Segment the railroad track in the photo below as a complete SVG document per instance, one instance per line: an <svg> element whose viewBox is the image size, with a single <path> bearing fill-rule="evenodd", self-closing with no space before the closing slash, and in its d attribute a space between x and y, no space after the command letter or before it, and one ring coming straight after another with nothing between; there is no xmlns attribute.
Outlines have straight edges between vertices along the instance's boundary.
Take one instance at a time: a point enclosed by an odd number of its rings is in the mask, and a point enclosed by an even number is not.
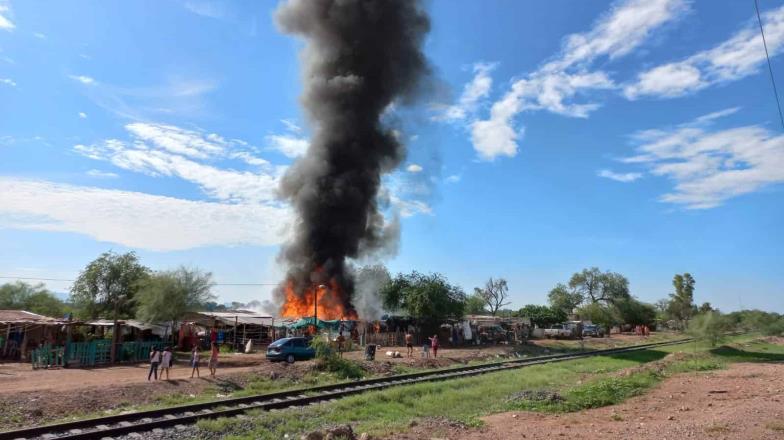
<svg viewBox="0 0 784 440"><path fill-rule="evenodd" d="M549 355L525 359L518 359L468 366L384 377L280 392L165 408L75 421L4 432L0 432L0 440L89 439L107 439L135 432L139 433L192 424L201 419L236 416L251 410L272 411L292 407L311 405L369 391L410 384L445 380L575 359L643 350L668 345L682 344L694 340L688 339L585 352Z"/></svg>

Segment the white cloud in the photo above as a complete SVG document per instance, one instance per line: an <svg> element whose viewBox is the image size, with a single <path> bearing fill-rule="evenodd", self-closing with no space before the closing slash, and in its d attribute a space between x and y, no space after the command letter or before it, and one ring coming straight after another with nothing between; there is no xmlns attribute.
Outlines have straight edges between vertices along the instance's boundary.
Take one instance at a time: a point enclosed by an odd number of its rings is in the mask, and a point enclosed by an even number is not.
<svg viewBox="0 0 784 440"><path fill-rule="evenodd" d="M617 87L613 80L603 71L589 69L592 62L599 57L616 58L627 54L644 42L656 28L681 16L687 9L688 3L684 0L627 0L618 2L585 33L572 34L564 38L562 49L554 58L535 71L513 82L509 91L498 101L492 105L489 119L476 121L471 124L471 134L474 147L482 160L492 160L499 156L513 157L517 154L518 142L523 131L515 125L514 119L520 112L544 110L565 116L584 118L601 105L594 102L573 103L576 97L595 91L613 89Z"/></svg>
<svg viewBox="0 0 784 440"><path fill-rule="evenodd" d="M662 196L661 201L683 205L691 209L704 209L718 206L731 198L757 191L767 186L784 182L784 136L755 125L724 129L711 129L709 125L717 118L733 113L738 109L728 109L701 117L690 123L667 129L647 130L633 136L637 143L637 155L626 159L626 163L639 163L647 166L651 174L666 177L674 183L674 189Z"/></svg>
<svg viewBox="0 0 784 440"><path fill-rule="evenodd" d="M33 32L33 36L39 39L45 39L48 37L45 34L38 32L34 33Z"/></svg>
<svg viewBox="0 0 784 440"><path fill-rule="evenodd" d="M413 173L418 173L422 171L423 171L423 167L417 164L410 164L406 169L408 172Z"/></svg>
<svg viewBox="0 0 784 440"><path fill-rule="evenodd" d="M285 167L269 169L265 167L257 172L223 169L193 160L224 157L237 158L256 165L267 165L267 162L244 151L226 151L234 145L216 134L206 134L169 125L142 123L133 123L125 126L131 135L131 141L110 139L96 145L74 145L74 151L91 159L108 161L120 168L155 176L174 176L196 184L209 196L222 201L249 203L271 202L275 200L278 184Z"/></svg>
<svg viewBox="0 0 784 440"><path fill-rule="evenodd" d="M84 119L86 119L87 118L87 114L83 112L79 112L78 114L79 118Z"/></svg>
<svg viewBox="0 0 784 440"><path fill-rule="evenodd" d="M391 203L397 210L402 217L410 217L419 214L433 215L432 208L426 202L419 200L405 200L393 195L390 198Z"/></svg>
<svg viewBox="0 0 784 440"><path fill-rule="evenodd" d="M438 115L434 119L438 120L451 121L460 120L464 119L476 110L476 106L480 100L488 96L492 86L493 81L490 72L496 67L496 63L486 63L480 62L473 65L474 78L465 85L461 96L456 104L447 107Z"/></svg>
<svg viewBox="0 0 784 440"><path fill-rule="evenodd" d="M269 146L279 151L287 157L294 158L304 155L309 145L309 139L291 135L284 134L282 135L269 135L264 138L268 141Z"/></svg>
<svg viewBox="0 0 784 440"><path fill-rule="evenodd" d="M2 30L11 31L15 29L15 25L8 17L8 13L10 12L10 8L6 5L0 4L0 29Z"/></svg>
<svg viewBox="0 0 784 440"><path fill-rule="evenodd" d="M734 81L757 72L766 59L762 40L756 18L748 23L727 40L710 49L699 52L683 60L658 66L639 74L636 82L627 85L623 91L627 99L636 99L640 97L654 97L667 98L681 96L714 85ZM784 51L784 6L765 12L762 17L768 49L772 57Z"/></svg>
<svg viewBox="0 0 784 440"><path fill-rule="evenodd" d="M111 172L107 172L95 169L92 169L88 171L87 170L86 174L91 177L100 178L118 178L119 176L118 174Z"/></svg>
<svg viewBox="0 0 784 440"><path fill-rule="evenodd" d="M287 130L291 132L298 133L302 131L302 128L293 121L289 119L280 119L281 123L283 123Z"/></svg>
<svg viewBox="0 0 784 440"><path fill-rule="evenodd" d="M445 180L446 183L448 183L452 184L457 183L461 181L462 177L461 175L449 175Z"/></svg>
<svg viewBox="0 0 784 440"><path fill-rule="evenodd" d="M201 16L217 19L223 19L228 15L224 5L218 2L212 1L207 1L203 0L199 1L194 0L184 2L184 7L191 12Z"/></svg>
<svg viewBox="0 0 784 440"><path fill-rule="evenodd" d="M87 85L94 84L95 80L91 77L83 75L69 75L70 78L83 84Z"/></svg>
<svg viewBox="0 0 784 440"><path fill-rule="evenodd" d="M162 251L181 250L204 246L249 245L277 245L285 241L291 216L289 209L255 204L229 204L188 200L133 192L63 184L51 182L0 177L0 226L6 228L70 232L86 235L100 241L115 243L130 247Z"/></svg>
<svg viewBox="0 0 784 440"><path fill-rule="evenodd" d="M617 173L607 169L603 169L598 172L598 176L625 183L632 182L642 177L642 173L633 172L625 173Z"/></svg>
<svg viewBox="0 0 784 440"><path fill-rule="evenodd" d="M5 84L11 87L16 87L17 85L17 83L11 79L7 78L0 78L0 83Z"/></svg>
<svg viewBox="0 0 784 440"><path fill-rule="evenodd" d="M228 145L224 139L216 134L206 134L169 125L149 123L130 123L125 128L139 140L143 142L149 142L153 145L169 152L194 158L205 159L212 156L222 154Z"/></svg>

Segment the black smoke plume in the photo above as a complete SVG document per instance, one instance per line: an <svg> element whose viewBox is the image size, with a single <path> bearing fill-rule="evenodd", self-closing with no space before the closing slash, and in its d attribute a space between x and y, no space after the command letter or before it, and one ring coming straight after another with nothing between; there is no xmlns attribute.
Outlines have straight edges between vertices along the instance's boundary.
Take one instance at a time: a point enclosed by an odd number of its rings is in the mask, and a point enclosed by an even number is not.
<svg viewBox="0 0 784 440"><path fill-rule="evenodd" d="M287 281L276 291L278 300L285 301L285 286L292 285L297 296L309 294L314 285L334 283L340 286L340 292L330 291L328 300L339 304L351 315L355 310L350 300L354 290L353 278L347 267L347 261L386 247L389 241L398 239L396 221L388 225L379 209L378 197L382 174L396 168L404 157L405 150L394 130L384 123L385 113L395 103L410 103L422 89L429 70L421 46L431 24L419 0L287 0L276 11L276 21L284 32L304 37L306 45L301 55L304 89L301 101L306 111L312 131L311 143L306 155L293 164L282 180L281 195L292 203L297 215L293 239L283 247L280 257L288 268Z"/></svg>

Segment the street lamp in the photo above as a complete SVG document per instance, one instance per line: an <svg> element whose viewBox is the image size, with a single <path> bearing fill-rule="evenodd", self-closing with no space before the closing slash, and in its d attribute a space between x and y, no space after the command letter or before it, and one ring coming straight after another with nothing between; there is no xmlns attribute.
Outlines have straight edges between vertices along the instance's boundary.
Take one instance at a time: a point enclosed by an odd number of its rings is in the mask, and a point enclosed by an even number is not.
<svg viewBox="0 0 784 440"><path fill-rule="evenodd" d="M317 287L314 291L314 327L317 333L317 311L318 291L322 289L326 289L328 287L324 284L321 284L317 286Z"/></svg>

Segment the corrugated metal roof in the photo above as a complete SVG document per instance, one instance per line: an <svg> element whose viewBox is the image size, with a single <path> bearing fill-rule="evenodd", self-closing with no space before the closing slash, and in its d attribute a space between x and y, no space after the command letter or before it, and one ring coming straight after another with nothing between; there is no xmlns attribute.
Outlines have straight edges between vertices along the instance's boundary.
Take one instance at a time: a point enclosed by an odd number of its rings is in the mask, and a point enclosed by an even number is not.
<svg viewBox="0 0 784 440"><path fill-rule="evenodd" d="M27 323L36 324L50 324L55 325L62 321L49 317L22 310L0 310L0 323L12 323L23 324Z"/></svg>

